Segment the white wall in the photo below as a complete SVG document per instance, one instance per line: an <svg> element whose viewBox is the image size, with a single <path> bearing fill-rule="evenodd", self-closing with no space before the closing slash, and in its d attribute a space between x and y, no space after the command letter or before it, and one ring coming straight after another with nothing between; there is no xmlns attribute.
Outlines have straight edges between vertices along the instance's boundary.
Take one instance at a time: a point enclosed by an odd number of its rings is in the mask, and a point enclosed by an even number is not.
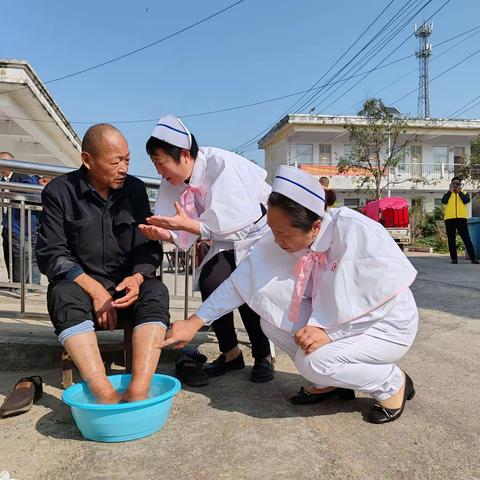
<svg viewBox="0 0 480 480"><path fill-rule="evenodd" d="M347 136L333 132L324 131L318 132L310 131L308 132L296 132L288 139L283 139L267 147L265 151L265 167L268 173L268 179L271 180L276 169L279 165L288 163L288 157L294 164L296 155L296 144L313 144L313 163L320 163L319 144L330 144L332 164L337 163L338 158L345 155L345 146L350 144ZM452 135L450 131L449 135L438 135L433 138L423 138L419 141L411 144L422 145L422 164L434 165L434 146L448 146L448 164L454 165L454 147L464 147L467 158L470 153L470 135ZM435 167L434 179L424 184L420 183L404 182L397 185L393 184L391 188L394 191L413 189L418 192L432 190L440 192L448 189L453 168L440 172L440 167ZM349 175L338 175L331 178L333 184L340 190L349 190L357 188L357 178ZM401 181L410 178L408 173L400 173L397 180ZM404 162L410 164L412 160L408 151ZM467 185L470 189L473 185Z"/></svg>

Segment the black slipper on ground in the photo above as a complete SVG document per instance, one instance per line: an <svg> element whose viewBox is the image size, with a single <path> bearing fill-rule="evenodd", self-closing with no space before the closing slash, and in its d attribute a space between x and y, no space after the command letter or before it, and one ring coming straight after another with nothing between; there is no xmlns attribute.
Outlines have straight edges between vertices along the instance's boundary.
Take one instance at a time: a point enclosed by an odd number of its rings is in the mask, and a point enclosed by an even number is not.
<svg viewBox="0 0 480 480"><path fill-rule="evenodd" d="M181 354L177 359L175 363L175 372L178 379L183 383L190 386L203 386L208 384L208 377L207 373L203 370L201 364L189 356L185 354Z"/></svg>
<svg viewBox="0 0 480 480"><path fill-rule="evenodd" d="M19 380L10 394L5 399L0 409L0 417L7 417L17 415L26 412L31 409L33 402L41 398L43 394L42 378L37 375L29 377L24 377Z"/></svg>
<svg viewBox="0 0 480 480"><path fill-rule="evenodd" d="M202 365L207 362L208 358L204 355L200 353L197 347L193 346L194 345L189 345L181 350L181 354L184 354L188 356L197 362Z"/></svg>
<svg viewBox="0 0 480 480"><path fill-rule="evenodd" d="M337 388L331 391L324 393L310 393L303 387L301 387L300 391L294 396L290 398L291 403L295 405L303 405L319 403L327 400L331 398L337 397L341 400L355 400L355 393L353 390L341 388Z"/></svg>

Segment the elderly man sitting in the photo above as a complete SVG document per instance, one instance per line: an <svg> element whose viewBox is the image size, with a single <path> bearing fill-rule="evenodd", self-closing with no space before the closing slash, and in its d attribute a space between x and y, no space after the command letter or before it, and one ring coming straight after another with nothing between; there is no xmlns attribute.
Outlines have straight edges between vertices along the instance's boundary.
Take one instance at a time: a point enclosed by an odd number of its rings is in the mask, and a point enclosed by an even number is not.
<svg viewBox="0 0 480 480"><path fill-rule="evenodd" d="M115 403L121 401L134 401L147 398L150 381L159 359L160 351L156 347L164 337L169 323L168 302L168 291L162 282L155 278L155 271L161 263L162 252L158 242L148 241L136 227L150 215L150 208L145 186L140 180L127 174L130 157L127 141L119 131L111 125L99 124L91 127L85 134L82 144L82 167L78 170L56 178L42 192L43 211L41 217L36 251L39 268L49 279L47 299L49 313L59 339L73 360L99 403ZM123 396L113 388L107 378L100 354L94 328L115 329L118 316L134 323L132 381Z"/></svg>

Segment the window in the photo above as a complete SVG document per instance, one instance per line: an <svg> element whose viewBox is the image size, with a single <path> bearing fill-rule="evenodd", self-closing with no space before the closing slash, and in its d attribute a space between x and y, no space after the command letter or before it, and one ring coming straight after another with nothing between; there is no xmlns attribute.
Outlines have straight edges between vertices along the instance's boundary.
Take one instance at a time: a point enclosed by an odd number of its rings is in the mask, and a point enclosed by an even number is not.
<svg viewBox="0 0 480 480"><path fill-rule="evenodd" d="M424 201L425 200L421 197L413 197L411 200L411 207L423 207Z"/></svg>
<svg viewBox="0 0 480 480"><path fill-rule="evenodd" d="M413 163L421 163L422 161L422 146L416 145L414 145L410 147L412 162Z"/></svg>
<svg viewBox="0 0 480 480"><path fill-rule="evenodd" d="M296 159L297 163L302 164L312 164L313 162L313 145L311 144L297 144L296 147Z"/></svg>
<svg viewBox="0 0 480 480"><path fill-rule="evenodd" d="M358 208L360 204L360 199L358 198L345 198L344 201L344 206L352 208Z"/></svg>
<svg viewBox="0 0 480 480"><path fill-rule="evenodd" d="M344 147L344 155L345 157L349 157L351 155L353 147L351 144L345 144Z"/></svg>
<svg viewBox="0 0 480 480"><path fill-rule="evenodd" d="M411 165L410 172L412 177L422 177L422 163L423 153L421 145L412 145L410 148ZM404 170L407 171L406 165L402 162L404 166Z"/></svg>
<svg viewBox="0 0 480 480"><path fill-rule="evenodd" d="M447 164L448 162L448 147L435 146L433 147L434 159L434 163L438 165L439 164Z"/></svg>
<svg viewBox="0 0 480 480"><path fill-rule="evenodd" d="M319 147L319 156L320 164L323 165L330 165L331 163L331 145L327 144L320 144Z"/></svg>
<svg viewBox="0 0 480 480"><path fill-rule="evenodd" d="M376 148L374 145L369 145L367 148L367 150L371 158L376 156L377 153Z"/></svg>
<svg viewBox="0 0 480 480"><path fill-rule="evenodd" d="M454 155L455 161L458 157L459 161L458 162L456 161L453 163L462 163L462 162L465 158L465 147L454 147Z"/></svg>
<svg viewBox="0 0 480 480"><path fill-rule="evenodd" d="M465 147L459 146L453 148L453 172L455 176L463 177L465 174L465 160L466 156L465 151Z"/></svg>

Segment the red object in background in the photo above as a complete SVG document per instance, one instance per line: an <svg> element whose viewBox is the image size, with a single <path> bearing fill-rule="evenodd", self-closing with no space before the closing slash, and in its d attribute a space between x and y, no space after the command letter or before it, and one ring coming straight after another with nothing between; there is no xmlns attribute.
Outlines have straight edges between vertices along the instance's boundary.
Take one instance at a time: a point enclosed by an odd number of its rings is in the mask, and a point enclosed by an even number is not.
<svg viewBox="0 0 480 480"><path fill-rule="evenodd" d="M374 220L383 224L387 228L396 228L394 227L403 228L408 227L409 223L408 203L407 200L401 197L388 197L367 203L362 211L365 215Z"/></svg>

